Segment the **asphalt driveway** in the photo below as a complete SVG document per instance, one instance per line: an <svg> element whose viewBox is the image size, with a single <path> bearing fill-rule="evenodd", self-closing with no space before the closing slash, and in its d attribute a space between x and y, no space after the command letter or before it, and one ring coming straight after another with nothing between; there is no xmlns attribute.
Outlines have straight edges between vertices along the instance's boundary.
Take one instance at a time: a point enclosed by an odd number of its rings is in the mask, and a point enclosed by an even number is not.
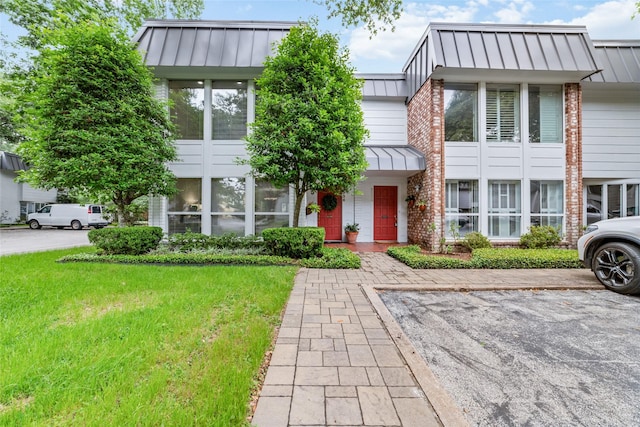
<svg viewBox="0 0 640 427"><path fill-rule="evenodd" d="M4 255L60 249L90 245L88 238L88 227L81 230L61 229L45 228L38 230L34 230L24 227L22 228L0 228L0 255Z"/></svg>
<svg viewBox="0 0 640 427"><path fill-rule="evenodd" d="M554 291L510 291L438 292L386 291L378 295L443 387L463 411L472 426L640 426L640 298L623 296L607 291L586 290Z"/></svg>

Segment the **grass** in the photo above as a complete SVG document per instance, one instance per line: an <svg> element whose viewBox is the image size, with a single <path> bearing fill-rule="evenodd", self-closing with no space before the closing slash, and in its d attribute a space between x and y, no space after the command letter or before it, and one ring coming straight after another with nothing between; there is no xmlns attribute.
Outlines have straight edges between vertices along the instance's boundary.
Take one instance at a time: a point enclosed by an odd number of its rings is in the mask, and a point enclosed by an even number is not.
<svg viewBox="0 0 640 427"><path fill-rule="evenodd" d="M245 424L251 395L265 353L268 349L293 284L296 267L233 266L156 266L88 263L55 263L61 256L88 251L80 249L1 257L0 265L0 425L183 425L238 426Z"/></svg>

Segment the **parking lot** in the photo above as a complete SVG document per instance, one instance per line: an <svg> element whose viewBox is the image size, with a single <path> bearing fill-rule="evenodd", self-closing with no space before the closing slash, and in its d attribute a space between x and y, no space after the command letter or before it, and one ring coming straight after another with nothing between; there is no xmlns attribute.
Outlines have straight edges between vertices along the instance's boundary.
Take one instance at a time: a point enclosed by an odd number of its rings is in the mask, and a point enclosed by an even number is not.
<svg viewBox="0 0 640 427"><path fill-rule="evenodd" d="M89 229L85 228L82 230L44 228L39 230L32 230L23 226L22 228L0 228L0 255L5 255L59 249L89 245L88 234Z"/></svg>
<svg viewBox="0 0 640 427"><path fill-rule="evenodd" d="M595 290L535 291L507 291L449 292L383 292L380 297L413 345L442 385L474 426L623 426L640 425L640 311L640 298L619 295L612 292Z"/></svg>

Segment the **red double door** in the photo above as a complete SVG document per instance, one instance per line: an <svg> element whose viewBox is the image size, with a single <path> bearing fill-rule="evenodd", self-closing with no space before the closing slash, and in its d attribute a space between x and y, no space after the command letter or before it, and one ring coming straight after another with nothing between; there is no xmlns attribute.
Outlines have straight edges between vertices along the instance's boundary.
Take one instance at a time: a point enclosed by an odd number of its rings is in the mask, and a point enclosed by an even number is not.
<svg viewBox="0 0 640 427"><path fill-rule="evenodd" d="M374 209L373 238L377 241L397 241L397 210L398 212L397 198L398 190L396 186L374 186ZM330 211L322 209L318 215L318 226L325 228L325 239L329 241L341 241L343 233L342 214L342 201L340 196L336 196L337 202L336 208ZM322 205L321 201L328 192L318 191L318 203Z"/></svg>

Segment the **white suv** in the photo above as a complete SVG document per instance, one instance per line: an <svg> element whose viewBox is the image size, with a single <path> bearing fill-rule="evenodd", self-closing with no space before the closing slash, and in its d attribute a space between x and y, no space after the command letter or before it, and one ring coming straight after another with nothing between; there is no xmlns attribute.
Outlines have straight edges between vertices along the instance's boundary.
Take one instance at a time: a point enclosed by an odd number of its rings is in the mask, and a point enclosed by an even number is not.
<svg viewBox="0 0 640 427"><path fill-rule="evenodd" d="M585 266L593 271L597 279L607 288L618 293L629 294L640 294L640 216L633 216L600 221L588 226L585 233L578 241L577 247L579 258Z"/></svg>

